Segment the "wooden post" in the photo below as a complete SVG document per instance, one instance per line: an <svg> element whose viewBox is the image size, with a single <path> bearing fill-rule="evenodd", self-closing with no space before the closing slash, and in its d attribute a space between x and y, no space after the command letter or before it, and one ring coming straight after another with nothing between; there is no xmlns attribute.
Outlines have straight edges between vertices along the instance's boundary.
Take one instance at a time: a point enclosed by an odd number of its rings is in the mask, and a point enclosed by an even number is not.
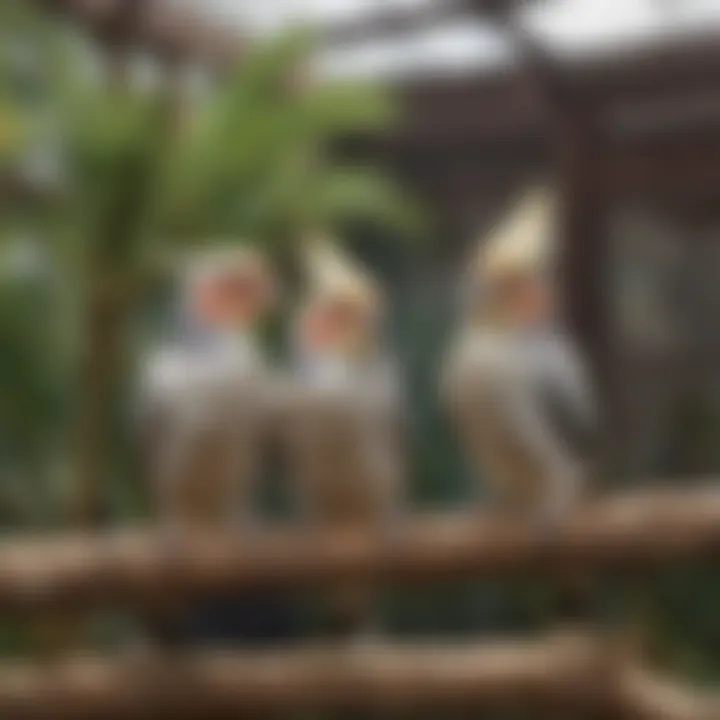
<svg viewBox="0 0 720 720"><path fill-rule="evenodd" d="M557 116L556 139L558 150L560 185L564 201L562 234L561 277L565 310L568 323L585 348L601 384L605 385L608 381L610 343L608 295L609 291L609 258L605 222L607 218L604 188L603 139L601 129L597 126L596 109L587 99L574 106L561 108Z"/></svg>
<svg viewBox="0 0 720 720"><path fill-rule="evenodd" d="M563 69L517 20L515 13L508 17L530 90L545 109L554 148L557 183L561 199L560 248L557 269L562 315L572 334L578 341L590 365L600 402L604 424L598 450L600 475L613 475L617 444L612 433L620 411L614 375L610 297L611 287L611 260L607 224L609 207L606 183L608 148L601 120L601 108L589 90L581 87L564 73Z"/></svg>

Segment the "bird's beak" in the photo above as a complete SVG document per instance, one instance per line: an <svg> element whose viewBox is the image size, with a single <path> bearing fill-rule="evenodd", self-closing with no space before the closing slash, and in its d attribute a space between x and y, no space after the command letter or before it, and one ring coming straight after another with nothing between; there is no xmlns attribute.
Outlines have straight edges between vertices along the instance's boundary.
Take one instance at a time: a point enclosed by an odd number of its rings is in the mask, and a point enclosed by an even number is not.
<svg viewBox="0 0 720 720"><path fill-rule="evenodd" d="M198 301L200 314L207 323L229 329L240 329L245 330L253 326L271 311L275 305L275 290L273 280L263 273L229 274L210 280L200 291Z"/></svg>
<svg viewBox="0 0 720 720"><path fill-rule="evenodd" d="M307 309L301 323L301 332L303 339L307 346L320 351L335 351L341 354L353 354L366 344L368 337L368 320L360 309L352 306L340 303L321 303Z"/></svg>

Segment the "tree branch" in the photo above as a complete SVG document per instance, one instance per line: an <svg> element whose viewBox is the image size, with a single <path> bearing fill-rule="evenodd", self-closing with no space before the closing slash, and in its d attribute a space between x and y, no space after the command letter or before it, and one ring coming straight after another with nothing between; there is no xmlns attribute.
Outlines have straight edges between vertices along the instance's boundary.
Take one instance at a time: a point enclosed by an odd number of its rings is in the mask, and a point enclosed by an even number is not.
<svg viewBox="0 0 720 720"><path fill-rule="evenodd" d="M455 576L485 576L524 572L562 573L574 568L628 570L684 559L713 556L720 547L720 489L651 490L605 499L580 511L550 534L481 513L412 519L391 535L359 530L323 531L310 528L269 530L249 543L240 535L190 534L171 550L157 530L122 531L103 535L76 534L45 538L12 539L0 543L0 610L21 612L107 603L147 604L172 596L201 597L212 593L256 587L319 586L347 578L371 578L383 582L435 580Z"/></svg>

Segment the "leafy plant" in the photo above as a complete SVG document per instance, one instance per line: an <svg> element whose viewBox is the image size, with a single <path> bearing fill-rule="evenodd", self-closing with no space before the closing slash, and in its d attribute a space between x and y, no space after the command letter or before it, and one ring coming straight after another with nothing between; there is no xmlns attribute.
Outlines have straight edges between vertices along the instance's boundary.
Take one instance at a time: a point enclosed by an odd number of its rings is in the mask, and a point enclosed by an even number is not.
<svg viewBox="0 0 720 720"><path fill-rule="evenodd" d="M72 399L66 410L71 436L64 439L73 461L75 517L85 522L97 517L112 470L113 436L132 347L129 338L138 301L150 282L187 247L220 239L288 247L307 232L318 227L339 229L355 219L411 228L417 218L393 182L377 170L342 162L333 151L334 141L351 134L379 131L393 121L394 109L386 95L371 85L307 83L302 78L314 50L313 36L301 31L260 43L234 68L207 81L201 100L191 101L178 91L178 79L164 76L154 89L137 82L130 57L123 68L104 66L102 53L72 31L14 2L12 17L35 61L37 94L31 105L47 119L33 130L35 147L42 146L55 172L42 198L42 209L22 221L41 234L67 289L62 324L74 374L63 379Z"/></svg>

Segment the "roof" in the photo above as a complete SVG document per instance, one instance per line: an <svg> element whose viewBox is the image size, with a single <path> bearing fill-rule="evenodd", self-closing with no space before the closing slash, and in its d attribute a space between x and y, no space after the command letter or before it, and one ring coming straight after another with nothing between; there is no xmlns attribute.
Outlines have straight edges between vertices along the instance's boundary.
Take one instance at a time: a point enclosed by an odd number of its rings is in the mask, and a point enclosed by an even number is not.
<svg viewBox="0 0 720 720"><path fill-rule="evenodd" d="M396 77L432 73L461 73L494 68L512 62L512 52L507 40L497 28L466 11L449 12L446 20L429 15L426 23L419 22L414 30L403 32L397 18L419 16L433 8L476 4L479 0L265 0L261 3L232 0L206 0L209 11L224 21L265 33L298 21L326 26L351 26L376 18L396 18L387 24L386 37L380 39L370 31L356 43L340 44L321 58L321 66L329 73ZM532 4L524 12L527 25L556 54L562 56L605 54L630 47L672 39L714 26L720 33L720 3L716 0L548 0ZM187 4L190 0L171 0L175 4Z"/></svg>

